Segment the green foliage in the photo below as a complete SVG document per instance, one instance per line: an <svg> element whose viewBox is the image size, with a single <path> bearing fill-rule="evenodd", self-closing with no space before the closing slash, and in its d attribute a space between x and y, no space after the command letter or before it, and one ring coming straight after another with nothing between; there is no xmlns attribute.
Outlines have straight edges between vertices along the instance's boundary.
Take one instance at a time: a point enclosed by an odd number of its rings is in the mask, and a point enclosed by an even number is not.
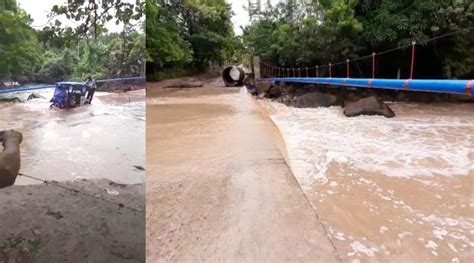
<svg viewBox="0 0 474 263"><path fill-rule="evenodd" d="M266 10L262 19L250 25L244 30L243 41L250 54L261 56L264 61L284 66L297 66L302 67L320 65L355 58L391 48L407 46L414 40L421 45L417 48L427 61L418 61L418 67L423 69L421 76L467 78L472 78L474 54L472 48L474 44L472 36L473 30L469 33L429 43L423 42L428 39L457 30L474 26L474 2L467 0L343 0L322 0L306 1L286 0ZM409 57L409 52L401 52L382 58L386 71L402 67ZM363 75L361 69L365 66L359 62L354 65L358 68L359 75Z"/></svg>
<svg viewBox="0 0 474 263"><path fill-rule="evenodd" d="M61 5L54 5L50 16L53 18L61 16L65 16L66 18L74 21L79 24L76 28L67 27L63 27L60 20L56 19L54 25L49 29L57 34L62 34L67 36L67 38L82 37L88 36L92 34L95 38L102 33L106 31L105 25L110 21L114 21L117 25L121 23L127 25L134 21L140 20L143 15L144 3L140 0L136 0L135 4L129 3L122 0L68 0L67 4Z"/></svg>
<svg viewBox="0 0 474 263"><path fill-rule="evenodd" d="M97 35L82 30L94 14L84 14L85 10L93 7L89 4L94 1L70 1L68 6L53 6L52 15L65 14L69 17L83 22L76 28L61 28L57 22L55 26L48 26L38 31L31 28L29 16L23 11L17 8L16 2L12 0L0 0L0 7L4 8L0 13L0 51L2 55L0 61L0 84L7 80L24 81L31 81L43 83L50 83L62 80L82 80L91 75L97 78L104 78L138 76L144 75L145 65L145 35L134 29L130 22L134 19L140 19L142 4L139 0L135 5L116 0L95 1L101 4L101 10L116 8L115 16L104 18L100 21L94 17L94 24L90 30L101 27L112 18L125 24L122 33L107 34L105 30L94 31ZM89 3L88 8L83 7Z"/></svg>
<svg viewBox="0 0 474 263"><path fill-rule="evenodd" d="M190 44L183 39L178 23L175 21L174 14L169 10L155 4L155 2L151 0L147 0L146 17L147 15L146 24L147 37L146 40L146 56L148 71L151 71L151 75L158 72L162 72L169 68L179 67L181 65L191 62L192 58L192 52L190 48Z"/></svg>
<svg viewBox="0 0 474 263"><path fill-rule="evenodd" d="M51 82L68 79L82 80L91 75L97 78L124 77L144 75L145 36L134 30L128 30L121 33L106 34L102 35L92 42L88 39L79 40L75 47L68 48L68 47L59 48L49 47L43 57L43 63L41 69L35 76L36 82Z"/></svg>
<svg viewBox="0 0 474 263"><path fill-rule="evenodd" d="M1 1L3 9L0 13L0 54L2 54L0 60L0 82L7 79L16 80L21 80L21 77L30 77L38 65L39 59L39 55L37 52L39 46L36 37L35 32L30 26L31 21L28 15L24 12L17 9L15 1L7 1L3 0Z"/></svg>
<svg viewBox="0 0 474 263"><path fill-rule="evenodd" d="M239 47L239 42L234 36L230 19L232 15L230 5L224 0L193 0L159 1L147 0L146 4L147 60L147 74L149 79L158 79L175 75L180 73L204 71L215 65L221 65L235 58L235 50Z"/></svg>

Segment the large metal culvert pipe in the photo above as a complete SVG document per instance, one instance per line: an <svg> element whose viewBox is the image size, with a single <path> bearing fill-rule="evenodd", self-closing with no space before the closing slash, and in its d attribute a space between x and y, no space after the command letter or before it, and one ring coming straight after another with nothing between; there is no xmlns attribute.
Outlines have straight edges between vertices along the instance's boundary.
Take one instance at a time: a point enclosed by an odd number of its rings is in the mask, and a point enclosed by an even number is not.
<svg viewBox="0 0 474 263"><path fill-rule="evenodd" d="M235 66L231 66L224 69L222 73L222 77L225 84L228 87L242 86L243 85L243 81L245 77L245 71L240 67Z"/></svg>

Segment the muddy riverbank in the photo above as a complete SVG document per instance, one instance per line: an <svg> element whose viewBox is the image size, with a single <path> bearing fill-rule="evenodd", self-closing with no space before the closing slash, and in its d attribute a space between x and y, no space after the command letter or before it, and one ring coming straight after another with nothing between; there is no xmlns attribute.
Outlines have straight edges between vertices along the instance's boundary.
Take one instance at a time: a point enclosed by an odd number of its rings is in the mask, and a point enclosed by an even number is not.
<svg viewBox="0 0 474 263"><path fill-rule="evenodd" d="M0 189L0 262L138 262L145 262L145 229L144 206L144 184L122 185L104 179L102 180L82 180L74 182L62 182L60 186L71 188L93 196L91 197L69 191L50 184L23 186L16 186ZM96 198L102 198L118 204L106 202Z"/></svg>

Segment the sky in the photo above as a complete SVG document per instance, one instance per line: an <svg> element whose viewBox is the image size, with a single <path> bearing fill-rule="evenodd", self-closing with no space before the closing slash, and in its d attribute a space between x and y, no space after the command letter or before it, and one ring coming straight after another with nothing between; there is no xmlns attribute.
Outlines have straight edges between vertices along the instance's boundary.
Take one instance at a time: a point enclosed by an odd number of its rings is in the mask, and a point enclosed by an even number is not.
<svg viewBox="0 0 474 263"><path fill-rule="evenodd" d="M48 21L48 15L52 7L55 5L65 4L66 0L17 0L21 8L31 15L33 21L32 25L35 27L40 28L44 27ZM241 35L242 33L241 26L245 26L244 27L250 23L250 19L248 15L248 11L244 7L248 7L248 0L225 0L231 4L234 15L232 18L232 22L234 26L234 30L237 35ZM121 25L116 26L114 21L111 21L107 26L108 30L112 32L119 32L123 29ZM60 21L64 24L70 26L74 26L74 23L69 21L65 17ZM267 0L261 0L262 4L262 10L265 7ZM280 0L271 0L271 4L276 4ZM135 0L124 0L130 2L135 2Z"/></svg>
<svg viewBox="0 0 474 263"><path fill-rule="evenodd" d="M241 35L242 31L240 27L242 26L244 27L250 23L250 19L248 15L248 11L245 9L248 5L248 0L226 0L227 2L231 4L234 15L232 19L232 21L236 35ZM262 8L263 11L266 5L267 1L267 0L261 0ZM270 0L273 6L281 0Z"/></svg>
<svg viewBox="0 0 474 263"><path fill-rule="evenodd" d="M32 26L38 29L43 28L47 23L49 19L48 15L54 5L61 5L68 2L65 0L17 0L17 2L23 10L30 14L30 15L33 20ZM116 25L114 19L106 25L107 29L111 32L121 32L123 28L123 24ZM71 21L64 17L61 19L59 19L62 23L68 26L74 27L76 25ZM135 3L135 0L123 0L127 2ZM50 22L54 22L54 20Z"/></svg>

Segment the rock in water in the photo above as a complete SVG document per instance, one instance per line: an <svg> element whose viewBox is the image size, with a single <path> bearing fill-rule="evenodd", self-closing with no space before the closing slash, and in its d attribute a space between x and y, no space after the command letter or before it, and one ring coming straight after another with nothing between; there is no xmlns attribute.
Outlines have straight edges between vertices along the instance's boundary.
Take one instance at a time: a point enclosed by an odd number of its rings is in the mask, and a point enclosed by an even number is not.
<svg viewBox="0 0 474 263"><path fill-rule="evenodd" d="M344 111L344 115L348 117L353 117L361 115L381 115L390 118L395 116L395 113L383 102L374 96L369 96L371 97L363 98L354 102L346 102Z"/></svg>
<svg viewBox="0 0 474 263"><path fill-rule="evenodd" d="M301 96L296 97L292 100L289 102L289 106L293 106L299 108L322 107L328 107L333 106L340 105L339 101L337 96L331 94L327 94L316 92L311 92L313 93L308 93Z"/></svg>
<svg viewBox="0 0 474 263"><path fill-rule="evenodd" d="M37 93L32 93L28 96L27 100L30 100L40 98L45 98Z"/></svg>
<svg viewBox="0 0 474 263"><path fill-rule="evenodd" d="M259 94L261 93L265 93L269 91L273 86L272 82L257 82L256 85L257 90Z"/></svg>
<svg viewBox="0 0 474 263"><path fill-rule="evenodd" d="M265 97L268 98L277 98L281 96L282 94L281 88L278 86L271 86L267 92L265 92Z"/></svg>
<svg viewBox="0 0 474 263"><path fill-rule="evenodd" d="M14 97L12 98L0 98L0 102L18 103L22 103L25 101L21 100L22 99L18 97Z"/></svg>

